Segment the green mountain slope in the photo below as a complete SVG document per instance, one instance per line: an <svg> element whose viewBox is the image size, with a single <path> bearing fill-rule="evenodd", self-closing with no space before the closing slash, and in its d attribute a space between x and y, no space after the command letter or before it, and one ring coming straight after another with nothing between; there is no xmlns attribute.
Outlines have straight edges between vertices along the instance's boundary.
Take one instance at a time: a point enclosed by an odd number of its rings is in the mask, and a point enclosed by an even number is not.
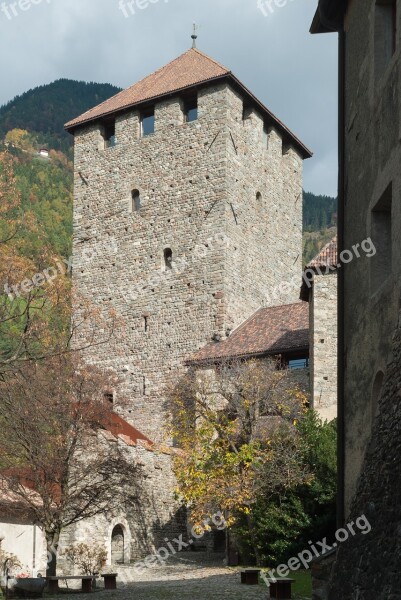
<svg viewBox="0 0 401 600"><path fill-rule="evenodd" d="M38 138L41 144L45 145L55 150L60 150L71 155L72 137L63 130L66 122L116 94L121 89L109 84L88 83L64 79L60 79L52 83L32 89L12 100L0 108L0 139L4 139L8 131L15 129L23 129L33 133L40 134Z"/></svg>
<svg viewBox="0 0 401 600"><path fill-rule="evenodd" d="M308 192L304 192L303 205L303 211L304 231L310 232L323 230L335 226L337 222L337 199L326 196L318 196Z"/></svg>

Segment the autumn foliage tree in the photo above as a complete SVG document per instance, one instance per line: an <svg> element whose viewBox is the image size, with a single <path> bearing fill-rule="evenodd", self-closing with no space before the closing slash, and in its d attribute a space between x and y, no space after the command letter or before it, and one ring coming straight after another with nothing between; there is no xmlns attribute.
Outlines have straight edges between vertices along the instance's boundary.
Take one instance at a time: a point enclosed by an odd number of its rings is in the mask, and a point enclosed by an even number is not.
<svg viewBox="0 0 401 600"><path fill-rule="evenodd" d="M108 342L113 335L117 320L113 310L99 310L90 299L73 296L71 289L71 263L56 254L34 213L22 205L21 198L14 172L14 158L8 153L3 151L0 155L0 377L8 372L17 370L25 361L38 360L72 350L72 340L80 339L73 349L82 349ZM85 329L85 336L79 335Z"/></svg>
<svg viewBox="0 0 401 600"><path fill-rule="evenodd" d="M175 470L178 482L177 493L188 507L193 521L196 525L219 510L225 514L227 525L232 526L239 517L246 517L251 538L255 532L251 509L259 497L272 494L279 489L286 490L311 480L312 475L303 460L303 442L297 431L296 423L304 417L307 407L307 397L291 379L289 371L280 369L274 360L256 361L235 361L220 365L217 370L191 370L170 392L171 425L170 432L182 452L175 454Z"/></svg>
<svg viewBox="0 0 401 600"><path fill-rule="evenodd" d="M79 362L77 355L62 355L38 362L30 361L22 365L18 371L6 373L0 383L0 427L2 432L0 462L1 477L5 480L9 489L18 500L19 507L33 515L45 532L49 557L48 575L55 574L57 551L60 535L63 529L80 521L101 514L107 514L129 500L131 494L135 495L135 487L138 483L138 469L130 459L125 445L115 442L111 444L103 433L110 425L112 417L112 405L104 396L104 392L116 383L110 376Z"/></svg>

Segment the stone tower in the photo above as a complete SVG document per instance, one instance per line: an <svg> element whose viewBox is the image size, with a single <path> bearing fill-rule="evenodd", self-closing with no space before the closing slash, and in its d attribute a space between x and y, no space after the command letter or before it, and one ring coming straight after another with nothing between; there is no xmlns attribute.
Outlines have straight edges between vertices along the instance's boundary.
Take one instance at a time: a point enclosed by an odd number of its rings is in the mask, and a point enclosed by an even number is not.
<svg viewBox="0 0 401 600"><path fill-rule="evenodd" d="M164 418L164 392L166 383L179 372L186 358L212 340L221 340L265 303L270 292L279 285L283 303L297 301L298 291L294 285L282 286L302 273L302 164L311 153L231 72L198 50L191 49L165 67L66 125L75 138L74 283L77 293L90 297L102 312L111 303L123 322L121 332L108 344L93 347L86 352L88 360L115 370L124 381L114 397L118 410L120 393L129 399L129 407L119 409L124 417L152 439L160 439Z"/></svg>

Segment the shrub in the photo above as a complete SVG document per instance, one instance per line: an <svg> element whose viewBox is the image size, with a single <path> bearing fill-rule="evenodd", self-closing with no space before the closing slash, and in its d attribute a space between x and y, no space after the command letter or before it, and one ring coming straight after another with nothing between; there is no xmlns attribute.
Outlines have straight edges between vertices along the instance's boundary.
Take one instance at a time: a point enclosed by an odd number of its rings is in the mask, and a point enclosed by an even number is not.
<svg viewBox="0 0 401 600"><path fill-rule="evenodd" d="M76 567L85 575L94 575L100 572L107 559L107 554L105 549L99 545L90 546L84 543L73 545L65 549L64 554L69 563L74 567Z"/></svg>

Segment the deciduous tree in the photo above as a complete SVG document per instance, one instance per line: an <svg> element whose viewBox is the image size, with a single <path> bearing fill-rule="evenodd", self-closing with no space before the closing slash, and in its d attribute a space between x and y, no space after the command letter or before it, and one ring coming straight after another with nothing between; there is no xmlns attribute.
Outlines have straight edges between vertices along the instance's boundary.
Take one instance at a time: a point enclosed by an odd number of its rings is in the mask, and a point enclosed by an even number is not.
<svg viewBox="0 0 401 600"><path fill-rule="evenodd" d="M7 373L0 382L0 425L2 433L0 463L1 477L6 480L9 488L18 499L22 510L29 510L46 534L49 557L48 574L55 574L57 550L61 531L65 528L85 519L110 512L137 494L138 468L133 464L125 444L115 441L111 442L105 432L113 420L112 406L104 396L105 391L116 384L107 375L94 368L79 362L76 355L63 355L38 362L28 361L18 371Z"/></svg>
<svg viewBox="0 0 401 600"><path fill-rule="evenodd" d="M233 525L239 515L246 515L251 536L254 528L251 511L253 505L261 495L271 494L278 489L287 489L309 480L312 476L302 461L302 441L296 430L296 422L303 417L306 409L307 397L292 380L288 371L279 368L274 360L256 361L235 361L220 365L218 370L205 371L191 370L170 392L171 422L171 434L182 451L175 456L175 470L178 481L177 493L189 508L194 524L200 523L220 509L225 515L228 526Z"/></svg>

